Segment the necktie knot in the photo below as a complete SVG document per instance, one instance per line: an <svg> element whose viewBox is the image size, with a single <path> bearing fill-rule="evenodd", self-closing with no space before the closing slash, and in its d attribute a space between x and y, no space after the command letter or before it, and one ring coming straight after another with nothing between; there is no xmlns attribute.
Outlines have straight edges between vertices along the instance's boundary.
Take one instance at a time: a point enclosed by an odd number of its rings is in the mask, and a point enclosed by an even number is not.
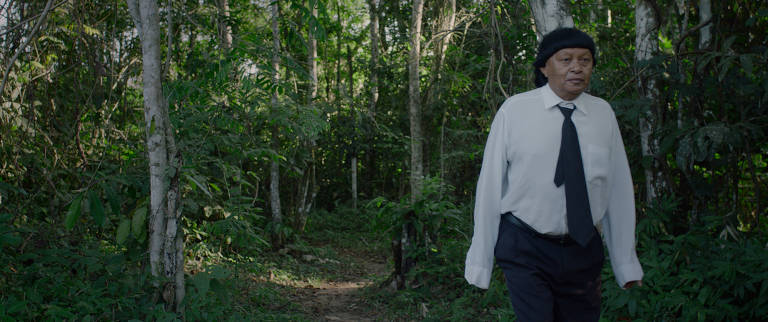
<svg viewBox="0 0 768 322"><path fill-rule="evenodd" d="M566 119L570 119L576 107L575 106L571 104L572 107L563 106L565 105L563 104L558 104L558 107L563 115L564 115Z"/></svg>

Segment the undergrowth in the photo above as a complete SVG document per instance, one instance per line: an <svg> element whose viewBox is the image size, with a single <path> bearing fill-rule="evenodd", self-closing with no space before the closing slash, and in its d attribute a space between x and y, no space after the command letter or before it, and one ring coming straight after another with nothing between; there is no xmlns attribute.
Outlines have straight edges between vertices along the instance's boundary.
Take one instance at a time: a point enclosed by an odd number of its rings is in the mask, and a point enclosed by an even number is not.
<svg viewBox="0 0 768 322"><path fill-rule="evenodd" d="M744 233L733 230L726 234L721 216L702 216L702 223L684 234L674 235L667 232L664 214L671 213L676 205L668 200L645 210L647 214L638 220L638 254L645 273L643 286L627 290L620 289L607 262L602 274L602 321L762 321L768 314L768 240L760 233ZM463 220L452 222L462 234L457 234L426 251L412 252L419 262L409 275L415 282L411 288L400 290L374 288L367 290L366 297L372 304L387 307L387 318L394 320L455 321L478 320L514 320L514 313L510 305L502 271L496 267L488 290L481 290L468 284L463 277L465 255L468 248L472 221L470 207L457 205Z"/></svg>
<svg viewBox="0 0 768 322"><path fill-rule="evenodd" d="M229 225L226 233L247 237L227 241L210 229L187 248L188 271L185 306L185 319L195 321L287 320L296 321L314 320L311 313L295 298L298 287L369 274L356 261L365 259L388 260L387 268L392 267L390 249L392 231L378 229L382 220L397 220L390 217L404 212L400 207L411 207L403 202L385 202L380 200L358 210L340 204L334 211L318 210L310 215L306 232L279 251L270 251L261 246L245 245L256 240L245 232L231 231L250 227L242 224ZM721 234L723 222L714 216L701 218L702 224L684 234L673 235L667 232L662 214L670 211L674 204L663 204L648 209L638 223L638 253L645 272L644 286L626 291L618 288L607 262L603 272L603 321L758 321L768 315L768 255L765 238L758 234L737 233ZM39 236L22 242L36 245L20 253L23 229L9 225L6 215L0 226L0 320L175 320L176 316L164 312L153 297L153 281L147 272L145 253L138 241L130 240L122 246L102 240L79 240L70 234L58 240ZM515 320L501 270L494 269L489 289L483 290L467 284L463 277L464 261L472 230L471 207L445 199L422 200L422 211L450 210L451 215L425 225L439 230L429 240L408 252L418 262L409 274L410 288L396 291L383 275L361 293L362 301L372 308L384 308L375 317L380 320L463 321L470 320Z"/></svg>

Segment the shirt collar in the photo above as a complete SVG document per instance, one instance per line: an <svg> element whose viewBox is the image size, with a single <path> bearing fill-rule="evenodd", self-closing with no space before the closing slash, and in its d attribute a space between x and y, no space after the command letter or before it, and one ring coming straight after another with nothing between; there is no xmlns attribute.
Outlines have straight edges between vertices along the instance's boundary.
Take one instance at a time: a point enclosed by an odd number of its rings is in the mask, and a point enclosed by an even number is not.
<svg viewBox="0 0 768 322"><path fill-rule="evenodd" d="M566 101L559 97L551 88L548 83L541 87L542 99L545 108L552 108L556 106L562 102L567 102L572 103L577 106L576 112L577 110L584 114L587 114L587 110L588 108L583 93L578 96L575 100L571 101Z"/></svg>

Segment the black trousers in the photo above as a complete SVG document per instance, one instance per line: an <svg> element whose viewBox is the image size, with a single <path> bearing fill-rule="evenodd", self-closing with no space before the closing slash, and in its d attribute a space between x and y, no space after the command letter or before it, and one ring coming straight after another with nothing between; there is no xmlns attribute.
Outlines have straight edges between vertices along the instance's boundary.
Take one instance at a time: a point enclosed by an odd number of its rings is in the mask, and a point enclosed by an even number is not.
<svg viewBox="0 0 768 322"><path fill-rule="evenodd" d="M499 230L499 235L495 250L496 261L504 272L512 305L518 321L599 321L601 299L600 288L601 284L600 275L604 261L603 245L599 234L596 234L586 247L564 240L560 241L542 238L532 231L513 224L502 218Z"/></svg>

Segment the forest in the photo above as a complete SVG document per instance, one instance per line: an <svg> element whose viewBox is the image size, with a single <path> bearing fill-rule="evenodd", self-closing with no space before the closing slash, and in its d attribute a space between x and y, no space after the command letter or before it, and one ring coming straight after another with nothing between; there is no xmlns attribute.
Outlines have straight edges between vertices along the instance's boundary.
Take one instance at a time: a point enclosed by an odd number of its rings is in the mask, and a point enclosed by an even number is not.
<svg viewBox="0 0 768 322"><path fill-rule="evenodd" d="M642 286L623 291L615 282L608 262L602 272L602 319L608 321L763 321L768 314L768 2L761 0L429 0L0 0L0 320L133 320L250 321L515 320L502 272L496 267L488 291L469 285L464 278L464 260L472 237L475 188L492 119L505 98L534 88L534 61L540 36L561 26L574 26L593 37L597 46L596 64L588 92L609 101L617 117L632 172L637 213L637 252L645 273Z"/></svg>

